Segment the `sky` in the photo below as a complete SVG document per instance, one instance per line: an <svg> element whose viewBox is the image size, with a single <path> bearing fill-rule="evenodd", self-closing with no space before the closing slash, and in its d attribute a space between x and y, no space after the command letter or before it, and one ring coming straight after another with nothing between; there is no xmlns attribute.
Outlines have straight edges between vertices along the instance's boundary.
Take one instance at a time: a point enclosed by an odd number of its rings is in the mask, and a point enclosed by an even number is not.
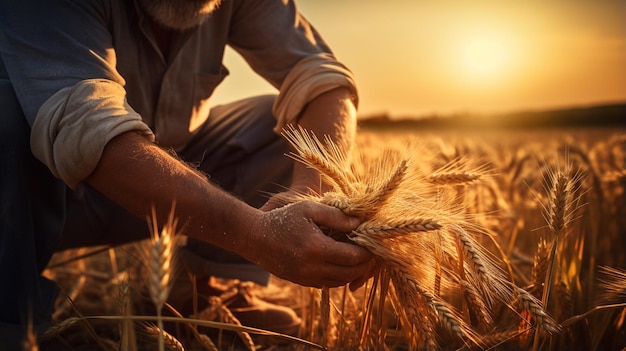
<svg viewBox="0 0 626 351"><path fill-rule="evenodd" d="M513 1L491 0L396 0L390 1L358 0L296 0L297 7L322 35L337 57L355 73L359 91L359 116L382 114L399 117L463 113L492 113L578 106L626 101L626 0L535 0ZM217 90L212 102L216 104L252 95L276 92L270 85L253 74L242 59L232 51L227 51L225 63L231 74Z"/></svg>

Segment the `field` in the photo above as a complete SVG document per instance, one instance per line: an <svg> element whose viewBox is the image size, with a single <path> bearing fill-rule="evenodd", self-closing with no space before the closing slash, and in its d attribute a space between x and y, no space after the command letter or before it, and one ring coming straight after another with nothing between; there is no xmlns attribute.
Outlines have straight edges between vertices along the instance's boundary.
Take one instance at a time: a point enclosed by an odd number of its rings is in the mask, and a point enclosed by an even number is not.
<svg viewBox="0 0 626 351"><path fill-rule="evenodd" d="M339 237L369 248L378 258L379 271L364 287L354 292L344 288L318 290L300 287L275 278L268 287L255 287L257 294L296 309L303 321L297 339L243 327L217 299L204 311L221 323L203 323L164 312L162 317L137 315L133 309L144 284L146 260L140 253L168 243L162 238L117 248L89 248L56 254L45 274L58 282L62 289L53 326L39 342L41 349L72 349L73 345L94 344L105 350L157 350L159 345L158 319L164 320L170 334L163 341L170 350L229 350L233 349L298 350L325 348L332 350L624 350L626 344L626 130L617 128L496 130L464 132L387 128L362 128L358 133L357 156L351 159L352 168L341 168L342 157L325 148L325 143L301 137L295 130L292 139L300 151L300 159L326 174L334 190L320 197L287 199L292 202L307 199L325 203L362 218L364 224L353 233Z"/></svg>

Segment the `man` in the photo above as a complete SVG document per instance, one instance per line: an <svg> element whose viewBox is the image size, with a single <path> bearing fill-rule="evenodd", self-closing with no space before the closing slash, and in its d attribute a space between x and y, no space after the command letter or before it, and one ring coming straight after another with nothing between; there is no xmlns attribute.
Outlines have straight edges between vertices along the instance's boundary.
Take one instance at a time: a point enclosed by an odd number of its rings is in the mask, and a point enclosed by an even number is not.
<svg viewBox="0 0 626 351"><path fill-rule="evenodd" d="M2 0L0 7L0 101L2 124L0 128L1 209L0 256L0 338L9 350L19 343L29 322L39 330L47 325L55 295L54 284L39 276L55 250L88 245L119 244L148 237L146 218L153 206L162 224L175 201L177 216L189 240L186 250L192 266L201 278L216 275L265 283L269 272L299 284L316 287L361 283L367 278L372 254L357 246L334 241L323 234L320 226L348 232L359 223L334 208L306 202L281 207L266 195L289 187L289 192L320 188L319 174L282 156L289 149L278 133L286 125L298 124L320 136L326 134L348 150L355 134L356 90L351 72L337 61L315 29L298 13L292 1L270 0L91 0ZM226 44L238 51L256 72L278 89L278 97L258 97L210 109L206 107L213 90L228 73L221 61Z"/></svg>

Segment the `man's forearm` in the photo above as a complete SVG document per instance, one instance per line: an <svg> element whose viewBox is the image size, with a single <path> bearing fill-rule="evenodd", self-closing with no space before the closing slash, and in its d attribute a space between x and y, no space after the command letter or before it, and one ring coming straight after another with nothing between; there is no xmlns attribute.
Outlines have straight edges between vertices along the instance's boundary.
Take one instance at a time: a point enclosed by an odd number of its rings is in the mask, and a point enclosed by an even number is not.
<svg viewBox="0 0 626 351"><path fill-rule="evenodd" d="M320 139L327 135L345 152L349 153L354 143L356 131L356 122L357 114L353 96L349 90L345 88L338 88L320 95L315 99L305 108L297 123L304 128L311 131ZM292 188L301 191L306 187L312 187L321 183L317 172L297 162L294 166L294 172ZM323 190L315 188L314 190Z"/></svg>
<svg viewBox="0 0 626 351"><path fill-rule="evenodd" d="M347 216L335 208L311 202L302 202L267 212L257 210L234 198L210 183L202 176L142 137L132 132L119 135L108 143L96 169L85 181L110 198L139 216L146 216L154 205L162 224L167 217L174 199L176 203L176 216L184 227L182 233L211 243L238 254L284 279L308 286L321 287L334 287L356 280L361 280L369 271L371 254L364 249L354 245L335 241L322 233L319 225L342 232L354 230L358 225L358 220Z"/></svg>
<svg viewBox="0 0 626 351"><path fill-rule="evenodd" d="M203 176L136 133L130 132L119 135L108 143L96 169L86 180L86 182L123 207L140 217L145 217L151 213L151 208L155 208L159 223L164 223L172 207L172 202L176 202L175 215L179 220L179 225L186 235L210 242L231 251L244 245L242 235L249 232L250 219L259 214L257 210L236 199L212 184Z"/></svg>

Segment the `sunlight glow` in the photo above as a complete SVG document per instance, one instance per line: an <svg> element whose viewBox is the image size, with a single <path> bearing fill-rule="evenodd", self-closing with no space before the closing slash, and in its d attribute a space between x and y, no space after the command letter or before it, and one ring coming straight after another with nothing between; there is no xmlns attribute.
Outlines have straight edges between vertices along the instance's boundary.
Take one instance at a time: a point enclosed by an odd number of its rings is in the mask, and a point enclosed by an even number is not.
<svg viewBox="0 0 626 351"><path fill-rule="evenodd" d="M468 81L476 83L483 82L489 82L505 78L513 68L513 54L515 43L510 39L496 33L468 33L468 35L460 39L459 47L460 53L458 57L460 68L463 74Z"/></svg>
<svg viewBox="0 0 626 351"><path fill-rule="evenodd" d="M501 43L488 38L476 38L466 43L464 59L467 69L471 72L480 75L486 75L493 74L499 71L505 63L505 55Z"/></svg>
<svg viewBox="0 0 626 351"><path fill-rule="evenodd" d="M313 0L297 0L300 10L322 35L333 50L335 56L354 73L359 89L359 114L364 116L382 113L398 116L449 114L466 111L497 112L585 105L626 100L626 33L623 15L626 11L626 0L617 0L573 2L566 0L544 1L507 1L485 0L462 2L452 0L420 1L404 0L393 2L345 0L332 2ZM231 73L211 99L213 106L258 94L276 94L276 89L253 72L248 64L231 50L227 50L225 64Z"/></svg>

